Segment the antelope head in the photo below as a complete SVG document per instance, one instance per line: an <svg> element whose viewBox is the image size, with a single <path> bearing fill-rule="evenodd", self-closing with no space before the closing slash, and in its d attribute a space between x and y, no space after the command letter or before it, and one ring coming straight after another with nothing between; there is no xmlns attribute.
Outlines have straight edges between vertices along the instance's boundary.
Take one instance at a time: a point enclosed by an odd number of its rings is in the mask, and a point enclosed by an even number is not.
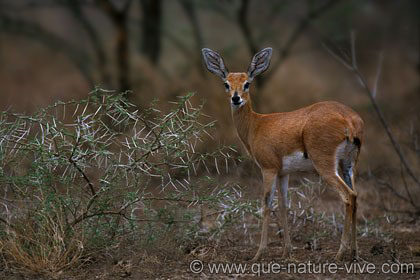
<svg viewBox="0 0 420 280"><path fill-rule="evenodd" d="M272 48L266 48L255 54L251 62L247 72L230 73L225 65L223 58L217 53L205 47L202 51L205 64L208 70L222 79L225 89L229 96L232 108L237 109L241 107L250 101L249 90L250 84L255 77L266 70L269 66L272 53Z"/></svg>

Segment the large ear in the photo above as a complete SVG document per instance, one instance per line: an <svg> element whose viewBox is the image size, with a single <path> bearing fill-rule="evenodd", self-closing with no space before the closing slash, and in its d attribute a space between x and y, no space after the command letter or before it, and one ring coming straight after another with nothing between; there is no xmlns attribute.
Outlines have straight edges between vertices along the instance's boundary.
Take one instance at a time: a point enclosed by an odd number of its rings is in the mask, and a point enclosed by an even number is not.
<svg viewBox="0 0 420 280"><path fill-rule="evenodd" d="M266 48L255 54L248 69L249 82L250 81L254 78L254 77L263 72L269 67L270 61L272 54L272 48Z"/></svg>
<svg viewBox="0 0 420 280"><path fill-rule="evenodd" d="M217 53L207 48L203 48L202 51L203 57L207 68L211 73L215 74L221 78L223 80L225 80L228 74L228 69L227 69L221 56Z"/></svg>

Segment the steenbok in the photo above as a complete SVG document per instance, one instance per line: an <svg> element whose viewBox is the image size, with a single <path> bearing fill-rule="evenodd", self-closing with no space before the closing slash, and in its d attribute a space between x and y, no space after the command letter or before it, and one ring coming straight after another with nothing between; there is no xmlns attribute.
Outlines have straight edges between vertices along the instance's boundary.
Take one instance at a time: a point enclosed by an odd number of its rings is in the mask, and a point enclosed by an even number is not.
<svg viewBox="0 0 420 280"><path fill-rule="evenodd" d="M289 174L299 171L309 171L314 170L332 187L337 191L345 205L345 220L340 247L336 255L336 260L342 260L344 254L347 249L351 249L352 258L357 258L356 228L357 194L354 182L355 169L360 151L363 138L363 121L359 115L350 108L337 102L329 101L316 103L294 111L268 114L260 114L253 111L249 92L250 84L254 78L268 68L272 52L272 48L266 48L255 54L246 73L229 73L221 56L212 50L205 48L202 52L207 69L222 79L226 91L229 95L233 121L240 139L251 157L260 168L263 176L263 218L261 239L259 248L253 260L257 260L267 246L267 238L268 220L276 187L279 186L279 206L284 229L284 244L283 257L289 257L292 249L287 221L287 193L289 178Z"/></svg>

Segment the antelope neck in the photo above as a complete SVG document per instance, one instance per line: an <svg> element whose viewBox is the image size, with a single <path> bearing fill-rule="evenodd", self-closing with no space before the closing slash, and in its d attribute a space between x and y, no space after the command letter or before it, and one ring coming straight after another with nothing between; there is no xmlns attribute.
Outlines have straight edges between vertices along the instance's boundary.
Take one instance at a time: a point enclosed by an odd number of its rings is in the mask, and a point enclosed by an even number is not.
<svg viewBox="0 0 420 280"><path fill-rule="evenodd" d="M256 119L258 114L252 110L252 105L249 99L243 106L237 109L232 109L232 115L233 121L237 131L239 137L246 147L248 151L250 151L250 147L249 143L251 138L249 137L253 135L252 131L254 128L254 122Z"/></svg>

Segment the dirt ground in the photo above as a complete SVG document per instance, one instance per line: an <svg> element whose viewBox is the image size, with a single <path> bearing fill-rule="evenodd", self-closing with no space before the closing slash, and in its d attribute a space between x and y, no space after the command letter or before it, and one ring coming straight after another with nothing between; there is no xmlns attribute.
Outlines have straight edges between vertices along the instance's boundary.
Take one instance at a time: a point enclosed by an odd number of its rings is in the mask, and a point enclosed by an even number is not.
<svg viewBox="0 0 420 280"><path fill-rule="evenodd" d="M211 240L207 234L199 235L193 242L181 245L171 232L146 246L141 246L134 242L123 241L118 245L89 259L80 267L64 271L52 278L17 273L13 274L0 268L0 279L65 279L74 280L97 279L249 279L258 277L269 279L420 279L420 219L404 214L389 213L382 210L380 200L395 201L386 196L369 181L364 180L362 175L358 183L359 189L358 230L359 261L353 262L348 253L342 262L336 262L334 258L339 246L342 224L342 206L335 192L323 184L312 188L318 188L308 204L317 214L324 213L326 217L301 224L293 222L293 215L289 212L289 224L294 251L289 259L282 258L282 235L277 233L282 229L276 222L276 217L272 213L269 226L269 246L259 262L250 261L256 252L260 236L261 225L259 220L255 218L251 219L246 232L240 227L230 228L223 233L220 239ZM247 177L235 176L250 186L259 186L259 173L254 170ZM221 264L228 264L245 269L224 273L220 269L217 274L213 269ZM259 199L260 189L248 187L244 192L244 197L251 199ZM295 189L305 192L299 185L300 176L291 182L291 200ZM194 268L201 272L193 273ZM332 220L333 215L337 220Z"/></svg>
<svg viewBox="0 0 420 280"><path fill-rule="evenodd" d="M201 247L201 251L206 251L206 256L200 257L197 251L184 254L153 250L149 252L139 252L132 248L126 248L130 253L111 255L76 270L64 273L57 278L62 279L72 279L76 280L83 279L249 279L258 277L258 270L263 279L420 279L420 231L414 229L414 225L406 224L403 231L395 232L393 239L388 242L371 238L359 238L359 245L360 255L364 260L352 264L348 259L342 262L337 263L337 267L345 269L345 265L352 269L351 264L358 265L361 270L364 264L374 265L374 272L370 273L352 272L348 273L344 270L339 270L335 273L310 273L309 265L299 271L286 272L282 270L269 273L269 265L275 263L285 268L289 262L298 265L310 262L316 265L330 263L334 263L334 256L338 247L339 237L322 239L315 250L298 236L293 237L294 250L291 259L286 260L281 257L282 249L278 237L271 235L272 241L269 245L269 249L264 255L261 261L254 265L249 260L256 251L256 247L243 246L241 240L228 240L218 245L209 243ZM246 273L228 273L210 274L206 264L224 263L231 263L248 265ZM388 265L383 266L385 272L381 272L381 267L385 264L395 263L396 258L402 263L412 263L414 268L407 268L409 272L397 273L388 272L392 269L396 271L399 267ZM190 265L193 260L201 260L205 267L202 273L195 274L191 272ZM48 279L36 277L13 275L6 273L0 273L1 279ZM312 271L318 271L314 267Z"/></svg>
<svg viewBox="0 0 420 280"><path fill-rule="evenodd" d="M312 224L307 226L299 233L292 237L294 249L292 258L283 260L281 242L274 229L270 231L270 239L269 248L258 263L254 265L250 260L258 247L244 245L244 241L232 235L218 244L208 241L186 251L175 253L164 249L139 252L132 248L126 248L133 253L110 256L77 271L72 272L62 279L185 279L248 279L255 278L260 274L263 279L420 279L420 233L418 224L406 222L397 227L387 229L388 238L364 237L358 237L359 251L362 261L351 263L348 255L346 260L336 263L338 268L337 273L329 273L327 269L324 273L319 273L313 266L312 274L309 266L304 267L302 263L318 265L335 263L334 257L339 243L339 235L320 238L315 245L305 240L305 236L316 231L318 226ZM233 263L247 265L247 271L243 273L227 273L211 274L206 264L217 264L220 263ZM269 264L272 268L274 263L286 268L288 263L294 263L299 266L301 270L291 270L291 274L283 270L269 271ZM195 260L201 260L205 267L202 273L195 274L191 272L190 263ZM408 264L413 264L413 268L409 267L403 273L395 273L398 269L396 262ZM368 265L375 268L369 273L360 273L361 269L366 268ZM345 265L352 269L359 269L358 272L347 273ZM402 265L400 269L406 269Z"/></svg>
<svg viewBox="0 0 420 280"><path fill-rule="evenodd" d="M334 258L339 246L341 235L340 226L335 227L331 225L331 218L324 218L325 222L309 222L299 226L293 223L293 219L289 213L289 224L294 250L290 259L282 259L282 238L278 233L279 227L273 214L270 220L268 250L264 253L261 260L255 264L250 260L256 252L260 236L260 223L254 219L254 225L248 225L248 233L244 234L243 229L234 228L224 233L222 239L217 242L210 240L206 236L193 244L188 244L181 249L173 247L173 241L156 243L145 250L134 249L129 245L118 252L87 266L76 273L72 272L66 279L173 279L251 279L259 276L265 279L414 279L420 279L420 220L406 215L395 215L381 210L379 199L392 199L379 195L375 185L365 179L359 179L358 241L360 261L352 263L348 254L343 262L336 262ZM336 193L324 184L319 187L321 191L314 195L314 199L309 203L316 212L328 215L337 215L337 224L340 225L341 204ZM247 265L245 273L211 273L208 266L220 263ZM309 266L304 266L309 262L318 266L335 262L338 268L337 273L317 273L311 273ZM303 266L300 271L292 270L290 274L285 270L278 271L268 270L276 265L286 269L288 262ZM260 188L249 188L244 191L244 196L250 198L259 198ZM194 274L189 266L195 260L200 260L203 265L203 272ZM259 186L258 172L254 170L251 178L241 178L250 185ZM398 270L397 263L411 265L409 272L391 274L390 269ZM291 188L299 185L299 180L303 177L295 176L291 182ZM360 273L360 270L366 269L368 265L374 266L374 271ZM346 265L359 272L346 272Z"/></svg>

